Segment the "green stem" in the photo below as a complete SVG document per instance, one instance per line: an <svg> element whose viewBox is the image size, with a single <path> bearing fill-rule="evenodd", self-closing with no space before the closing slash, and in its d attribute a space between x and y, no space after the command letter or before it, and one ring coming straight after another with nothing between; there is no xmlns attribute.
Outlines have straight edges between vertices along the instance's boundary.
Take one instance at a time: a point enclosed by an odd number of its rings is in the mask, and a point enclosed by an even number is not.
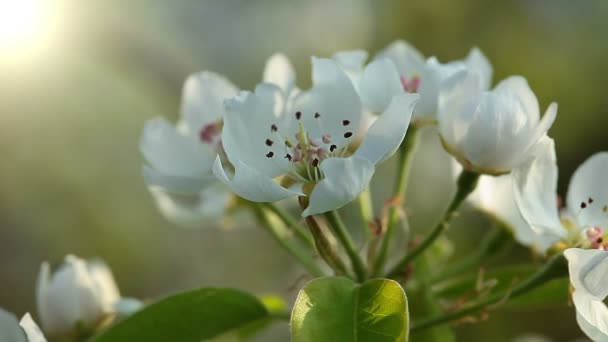
<svg viewBox="0 0 608 342"><path fill-rule="evenodd" d="M525 280L519 283L511 289L503 293L490 296L474 304L468 306L457 311L452 312L436 317L424 320L417 323L413 324L410 331L413 332L423 330L438 325L462 318L475 313L490 306L501 302L508 298L514 298L530 291L547 282L547 281L567 275L567 264L566 260L561 253L551 258L540 270Z"/></svg>
<svg viewBox="0 0 608 342"><path fill-rule="evenodd" d="M365 266L349 234L337 211L333 210L324 214L333 232L342 245L350 259L354 271L359 282L363 282L366 278L366 271Z"/></svg>
<svg viewBox="0 0 608 342"><path fill-rule="evenodd" d="M310 255L297 244L290 240L286 230L282 227L276 224L269 215L269 211L265 210L261 205L254 205L253 208L255 214L259 222L286 251L295 258L313 275L317 277L325 276L317 264Z"/></svg>
<svg viewBox="0 0 608 342"><path fill-rule="evenodd" d="M371 230L368 226L369 222L373 221L373 208L371 196L371 192L369 186L359 195L358 200L359 208L363 224L363 236L369 241L371 234Z"/></svg>
<svg viewBox="0 0 608 342"><path fill-rule="evenodd" d="M311 236L304 232L304 228L290 215L282 209L273 203L266 203L266 206L275 214L281 219L286 226L296 233L296 235L303 243L309 247L314 248L314 242Z"/></svg>
<svg viewBox="0 0 608 342"><path fill-rule="evenodd" d="M399 155L397 175L396 188L393 198L398 202L389 208L389 219L379 252L375 260L372 271L373 275L375 276L382 272L388 256L389 247L396 227L399 221L399 217L401 205L401 201L404 197L407 189L408 179L415 148L419 137L419 128L414 125L410 125L409 129L399 150Z"/></svg>
<svg viewBox="0 0 608 342"><path fill-rule="evenodd" d="M407 265L427 249L448 227L451 220L462 203L475 188L480 175L463 169L458 179L457 186L457 190L448 208L444 214L441 220L433 229L427 237L409 253L407 254L388 272L387 277L397 277Z"/></svg>

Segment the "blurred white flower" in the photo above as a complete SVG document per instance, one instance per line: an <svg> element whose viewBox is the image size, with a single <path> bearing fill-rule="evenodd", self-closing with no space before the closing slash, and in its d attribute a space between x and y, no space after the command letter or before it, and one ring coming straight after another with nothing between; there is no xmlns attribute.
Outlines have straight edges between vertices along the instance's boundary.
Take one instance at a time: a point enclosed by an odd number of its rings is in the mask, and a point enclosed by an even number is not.
<svg viewBox="0 0 608 342"><path fill-rule="evenodd" d="M539 105L536 97L523 77L513 76L501 81L492 91L484 91L482 78L475 72L462 69L441 84L438 116L439 132L446 150L456 158L464 168L470 171L486 174L498 175L507 173L527 160L532 154L537 144L546 133L553 123L557 112L557 103L552 103L543 117L540 118Z"/></svg>
<svg viewBox="0 0 608 342"><path fill-rule="evenodd" d="M523 217L538 235L552 236L559 241L557 245L560 249L566 249L564 253L569 263L570 280L575 290L573 298L577 313L577 320L582 330L594 341L608 341L608 309L603 302L608 293L608 179L606 171L608 167L608 152L597 153L589 158L575 171L568 188L566 208L559 212L557 205L557 168L553 140L545 138L536 152L536 157L525 163L520 168L513 170L516 201Z"/></svg>
<svg viewBox="0 0 608 342"><path fill-rule="evenodd" d="M89 262L68 254L65 259L64 264L51 275L50 267L47 262L42 264L37 283L37 303L39 315L44 331L50 334L71 332L79 323L88 328L94 328L104 319L116 313L116 307L121 301L120 294L110 270L103 263L96 261Z"/></svg>
<svg viewBox="0 0 608 342"><path fill-rule="evenodd" d="M234 167L234 174L229 168L227 173L223 161L218 156L213 169L217 177L241 197L255 202L271 202L292 196L310 196L308 208L303 212L303 217L336 209L351 201L366 187L374 172L376 165L391 156L399 146L405 135L413 108L419 96L403 92L394 64L386 59L375 61L365 68L360 77L358 94L349 78L336 61L328 59L313 58L313 88L296 96L290 109L282 105L282 90L273 84L264 83L257 86L254 93L244 91L238 97L227 102L222 139L227 158ZM381 114L368 131L361 145L357 147L353 142L360 126L364 106ZM274 180L281 176L280 183Z"/></svg>
<svg viewBox="0 0 608 342"><path fill-rule="evenodd" d="M378 53L377 58L385 57L391 59L397 67L400 75L402 86L407 92L420 94L420 100L414 112L414 120L435 120L438 112L438 99L441 84L458 72L466 70L479 76L481 90L490 89L493 70L488 58L477 48L472 48L464 59L449 62L444 64L439 62L436 57L430 57L425 61L423 55L414 47L405 41L397 40Z"/></svg>
<svg viewBox="0 0 608 342"><path fill-rule="evenodd" d="M225 159L221 135L225 110L224 105L225 100L237 95L239 89L223 76L206 71L188 76L183 88L180 119L175 127L163 117L152 118L145 124L139 148L147 161L143 168L145 180L161 212L170 220L178 224L191 225L198 223L207 218L221 218L232 197L228 189L216 180L212 173L212 167L216 156ZM263 75L264 81L275 84L284 94L283 103L287 106L288 100L298 92L295 86L295 73L288 59L283 54L275 54L268 59Z"/></svg>
<svg viewBox="0 0 608 342"><path fill-rule="evenodd" d="M20 322L18 322L15 316L8 312L0 308L0 341L5 342L46 342L46 339L35 322L32 319L29 313L26 313L22 318Z"/></svg>

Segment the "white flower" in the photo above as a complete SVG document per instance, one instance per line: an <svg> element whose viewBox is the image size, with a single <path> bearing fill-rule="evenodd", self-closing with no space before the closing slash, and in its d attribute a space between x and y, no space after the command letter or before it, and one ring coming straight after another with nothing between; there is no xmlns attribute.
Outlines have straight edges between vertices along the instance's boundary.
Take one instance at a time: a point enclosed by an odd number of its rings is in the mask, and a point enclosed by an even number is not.
<svg viewBox="0 0 608 342"><path fill-rule="evenodd" d="M608 167L608 152L603 152L595 154L585 161L575 172L570 182L566 199L566 208L559 212L557 206L557 168L553 143L550 139L546 138L540 146L535 158L523 164L521 168L513 170L515 195L518 206L523 216L537 234L553 236L561 240L557 245L562 248L568 248L564 253L569 262L570 280L575 290L573 298L577 313L577 320L582 330L595 341L608 341L608 309L603 302L608 293L608 179L606 171Z"/></svg>
<svg viewBox="0 0 608 342"><path fill-rule="evenodd" d="M190 75L187 79L183 87L180 119L175 127L162 117L153 118L145 124L140 144L140 148L146 160L143 170L145 179L162 213L173 222L188 225L199 223L202 219L221 217L231 198L229 190L212 175L212 168L216 155L224 156L221 134L224 114L224 101L236 95L239 89L223 76L207 71ZM288 106L288 100L298 92L295 86L295 74L292 66L284 55L276 54L268 59L264 72L264 81L277 85L284 94L283 105Z"/></svg>
<svg viewBox="0 0 608 342"><path fill-rule="evenodd" d="M440 87L447 79L460 71L467 70L479 76L481 89L486 90L490 88L493 70L491 65L486 56L477 48L473 48L464 59L453 61L443 64L438 61L436 57L430 57L425 61L423 56L417 49L401 39L392 43L378 54L378 57L387 57L395 63L399 71L402 85L406 91L420 93L420 100L414 112L414 120L434 120L437 116Z"/></svg>
<svg viewBox="0 0 608 342"><path fill-rule="evenodd" d="M37 286L37 302L40 320L44 329L47 333L63 333L71 331L80 322L87 327L94 327L106 316L115 313L115 306L120 300L120 294L109 269L101 262L88 262L68 254L63 265L51 276L49 263L43 263L39 274Z"/></svg>
<svg viewBox="0 0 608 342"><path fill-rule="evenodd" d="M18 322L15 316L8 312L0 308L0 341L5 342L46 342L46 339L35 322L32 319L29 313L26 313L22 318L20 322Z"/></svg>
<svg viewBox="0 0 608 342"><path fill-rule="evenodd" d="M539 105L536 97L523 77L513 76L501 81L492 91L484 91L482 81L478 73L463 70L458 72L442 83L439 98L439 110L438 115L439 131L445 148L467 169L474 172L496 175L507 173L530 157L537 143L546 133L555 119L558 105L552 102L542 119L540 118Z"/></svg>
<svg viewBox="0 0 608 342"><path fill-rule="evenodd" d="M367 185L375 170L375 165L390 157L399 146L405 135L417 95L406 94L399 85L399 78L393 63L386 59L376 61L365 68L361 76L360 85L361 96L356 92L350 79L334 60L313 58L313 88L296 96L292 108L285 111L281 105L281 89L268 83L258 85L254 93L244 92L226 103L227 109L222 137L226 154L234 169L227 172L220 158L215 159L214 174L238 195L249 200L259 202L271 202L292 196L310 195L309 205L303 217L336 209L353 200ZM362 104L382 113L368 131L362 143L358 148L352 144L359 127L362 115ZM280 183L274 180L281 176Z"/></svg>

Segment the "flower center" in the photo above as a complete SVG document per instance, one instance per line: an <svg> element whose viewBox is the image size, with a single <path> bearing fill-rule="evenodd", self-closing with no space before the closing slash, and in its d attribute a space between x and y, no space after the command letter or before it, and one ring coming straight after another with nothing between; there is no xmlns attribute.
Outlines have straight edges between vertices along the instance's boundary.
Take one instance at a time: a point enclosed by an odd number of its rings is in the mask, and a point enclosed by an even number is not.
<svg viewBox="0 0 608 342"><path fill-rule="evenodd" d="M582 227L578 225L573 220L567 218L563 218L562 221L569 234L566 243L569 246L578 246L584 248L604 250L608 251L608 230L604 228L608 226L606 223L600 223L601 226L586 227ZM580 203L580 210L577 214L578 217L583 212L598 204L596 204L593 198L589 197L587 200ZM606 214L607 222L608 223L608 205L602 205L602 212Z"/></svg>
<svg viewBox="0 0 608 342"><path fill-rule="evenodd" d="M342 120L341 124L344 129L343 136L346 140L341 143L336 142L323 128L320 112L312 114L317 132L321 132L320 136L315 137L310 134L310 129L307 130L302 120L304 114L300 111L296 111L294 116L297 121L297 132L291 136L281 132L276 124L272 124L270 128L271 136L265 139L264 143L268 147L268 151L265 155L266 158L272 159L281 158L288 162L277 162L290 178L302 182L316 182L324 178L323 173L319 167L323 160L332 157L346 157L350 153L348 149L353 132L349 128L351 122L347 119Z"/></svg>
<svg viewBox="0 0 608 342"><path fill-rule="evenodd" d="M415 93L418 91L420 84L421 80L419 76L414 76L408 79L407 76L404 75L400 77L401 83L403 87L404 90L409 93Z"/></svg>

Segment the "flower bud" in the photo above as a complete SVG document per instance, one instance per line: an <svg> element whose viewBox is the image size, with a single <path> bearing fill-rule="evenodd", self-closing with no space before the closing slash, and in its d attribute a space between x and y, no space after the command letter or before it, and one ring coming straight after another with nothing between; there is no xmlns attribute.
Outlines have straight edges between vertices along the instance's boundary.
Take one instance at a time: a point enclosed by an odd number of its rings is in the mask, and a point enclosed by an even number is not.
<svg viewBox="0 0 608 342"><path fill-rule="evenodd" d="M40 319L44 330L50 334L58 334L67 333L78 327L87 329L96 327L108 314L113 314L115 305L120 299L119 291L109 269L102 262L89 262L68 254L63 265L51 276L49 263L43 263L39 274L37 286L37 302Z"/></svg>

